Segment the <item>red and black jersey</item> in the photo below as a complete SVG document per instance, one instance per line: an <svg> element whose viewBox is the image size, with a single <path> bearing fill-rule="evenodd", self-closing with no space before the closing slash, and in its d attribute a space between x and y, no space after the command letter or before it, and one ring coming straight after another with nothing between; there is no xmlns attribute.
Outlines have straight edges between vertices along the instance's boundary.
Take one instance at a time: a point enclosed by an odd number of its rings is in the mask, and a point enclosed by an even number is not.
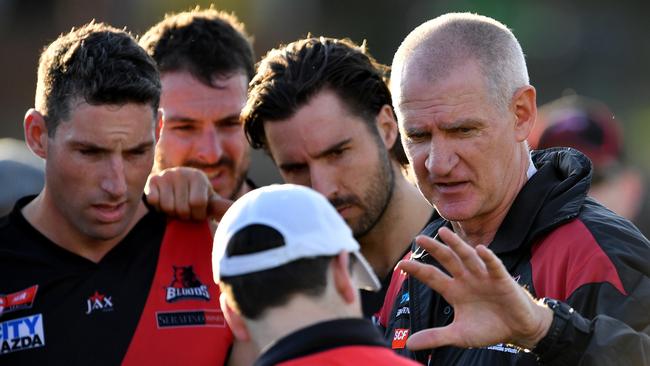
<svg viewBox="0 0 650 366"><path fill-rule="evenodd" d="M317 323L294 332L273 343L271 347L261 355L255 363L255 366L263 366L280 365L284 366L315 365L417 365L417 363L397 355L390 350L380 334L370 321L365 319L349 318L344 318Z"/></svg>
<svg viewBox="0 0 650 366"><path fill-rule="evenodd" d="M0 345L0 364L15 365L63 364L68 365L115 365L170 364L215 365L223 364L232 343L232 337L218 304L219 289L212 281L211 260L212 237L207 224L169 220L161 214L150 212L141 219L126 237L97 263L88 260L64 249L49 240L27 222L20 211L32 198L19 200L13 212L0 220Z"/></svg>
<svg viewBox="0 0 650 366"><path fill-rule="evenodd" d="M454 319L454 309L438 294L416 279L396 272L389 293L394 297L384 304L391 309L380 320L394 349L399 353L430 365L613 365L650 365L650 243L629 221L615 214L587 196L591 175L590 163L584 155L572 149L556 148L533 152L532 157L537 171L520 191L489 247L502 261L514 279L538 298L550 297L567 303L576 310L576 322L565 327L558 342L541 354L526 353L504 343L482 348L464 349L449 347L413 352L405 348L406 339L413 333L426 328L446 326ZM422 262L440 266L427 252L415 245L411 257ZM441 226L452 226L440 216L422 232L434 237Z"/></svg>

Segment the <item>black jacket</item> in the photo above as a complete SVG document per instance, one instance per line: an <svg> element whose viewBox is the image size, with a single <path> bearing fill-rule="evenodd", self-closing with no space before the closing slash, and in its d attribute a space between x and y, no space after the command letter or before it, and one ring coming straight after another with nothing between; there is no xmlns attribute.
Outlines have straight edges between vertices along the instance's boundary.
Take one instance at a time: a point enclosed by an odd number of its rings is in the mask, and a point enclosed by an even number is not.
<svg viewBox="0 0 650 366"><path fill-rule="evenodd" d="M523 352L505 344L476 349L445 347L426 351L410 352L395 338L427 328L445 326L453 320L453 310L441 296L419 281L405 276L400 291L390 303L395 304L386 323L386 333L398 353L434 365L650 365L650 243L629 221L617 215L587 196L591 178L591 164L585 156L574 150L558 148L532 152L534 164L538 170L520 191L489 247L501 259L511 275L537 298L548 297L568 303L576 310L558 340L538 354ZM439 265L425 251L414 245L412 257L425 263ZM423 234L431 236L442 226L450 223L440 217L424 229Z"/></svg>

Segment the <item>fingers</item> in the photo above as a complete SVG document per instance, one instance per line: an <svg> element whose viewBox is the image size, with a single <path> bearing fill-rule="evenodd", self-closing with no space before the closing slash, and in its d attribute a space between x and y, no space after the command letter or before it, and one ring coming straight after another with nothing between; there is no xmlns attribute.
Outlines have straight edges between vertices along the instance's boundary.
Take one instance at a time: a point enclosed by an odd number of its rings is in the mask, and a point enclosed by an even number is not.
<svg viewBox="0 0 650 366"><path fill-rule="evenodd" d="M424 236L418 236L416 239L416 243L428 252L454 277L462 276L464 272L463 264L459 258L450 247L439 241L430 237Z"/></svg>
<svg viewBox="0 0 650 366"><path fill-rule="evenodd" d="M407 348L414 351L435 348L449 345L456 344L450 326L445 326L447 327L432 328L420 331L413 334L407 339Z"/></svg>
<svg viewBox="0 0 650 366"><path fill-rule="evenodd" d="M476 250L464 241L456 234L444 226L438 232L439 236L454 252L462 263L465 269L469 270L474 275L481 276L487 274L487 269L485 264L481 258L477 254Z"/></svg>
<svg viewBox="0 0 650 366"><path fill-rule="evenodd" d="M413 260L405 260L398 263L397 267L412 276L439 293L444 294L446 288L450 285L452 278L433 265L423 263Z"/></svg>
<svg viewBox="0 0 650 366"><path fill-rule="evenodd" d="M511 278L511 277L507 270L500 259L490 250L486 247L482 245L478 245L476 249L478 255L482 260L485 264L487 270L490 276L496 279Z"/></svg>
<svg viewBox="0 0 650 366"><path fill-rule="evenodd" d="M212 193L209 200L208 211L208 215L218 221L220 221L225 213L228 209L233 203L233 201L221 197L217 194L213 192Z"/></svg>
<svg viewBox="0 0 650 366"><path fill-rule="evenodd" d="M145 191L149 203L166 214L181 219L204 220L207 216L211 205L210 200L210 195L217 195L213 191L210 182L203 172L197 169L186 167L178 167L166 169L160 173L150 176Z"/></svg>
<svg viewBox="0 0 650 366"><path fill-rule="evenodd" d="M213 190L211 184L206 175L201 172L197 172L198 176L190 181L189 200L190 214L192 220L204 220L209 216L210 195L216 195Z"/></svg>
<svg viewBox="0 0 650 366"><path fill-rule="evenodd" d="M173 174L172 179L173 203L176 214L180 219L186 220L190 219L191 212L189 198L190 194L191 176L188 172L182 171L178 174Z"/></svg>
<svg viewBox="0 0 650 366"><path fill-rule="evenodd" d="M157 185L152 183L152 178L154 181L156 176L150 175L147 180L144 191L147 202L152 206L156 208L159 208L160 193Z"/></svg>

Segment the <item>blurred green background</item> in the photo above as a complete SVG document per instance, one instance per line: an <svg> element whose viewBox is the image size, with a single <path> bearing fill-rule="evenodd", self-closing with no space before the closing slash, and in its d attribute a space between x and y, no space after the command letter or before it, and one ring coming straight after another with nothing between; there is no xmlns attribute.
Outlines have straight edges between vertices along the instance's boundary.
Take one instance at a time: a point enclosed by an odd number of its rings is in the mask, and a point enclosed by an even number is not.
<svg viewBox="0 0 650 366"><path fill-rule="evenodd" d="M531 82L538 89L538 104L542 104L572 91L604 101L623 124L628 158L650 172L650 144L645 143L650 134L650 40L649 1L556 1L416 0L393 1L385 0L224 0L220 1L152 0L67 0L51 1L29 0L0 0L0 44L2 48L0 79L0 137L22 138L22 120L24 112L33 105L38 54L45 45L74 26L96 19L140 34L168 13L188 9L196 5L208 6L212 3L219 9L235 12L255 37L255 48L258 60L268 49L309 34L349 38L359 43L366 39L371 53L381 62L390 64L394 52L407 33L422 22L449 11L471 11L496 18L511 27L526 52ZM256 153L254 175L261 184L276 180L275 172L267 167L269 162Z"/></svg>

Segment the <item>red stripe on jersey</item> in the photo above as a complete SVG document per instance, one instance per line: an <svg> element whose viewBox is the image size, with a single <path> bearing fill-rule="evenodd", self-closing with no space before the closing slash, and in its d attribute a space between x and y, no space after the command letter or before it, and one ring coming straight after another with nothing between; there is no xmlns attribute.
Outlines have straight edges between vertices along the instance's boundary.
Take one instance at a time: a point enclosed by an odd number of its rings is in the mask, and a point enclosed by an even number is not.
<svg viewBox="0 0 650 366"><path fill-rule="evenodd" d="M548 297L564 301L578 288L586 284L608 282L622 293L627 295L614 264L596 241L594 237L581 220L576 219L556 229L532 247L531 266L534 287L537 297Z"/></svg>
<svg viewBox="0 0 650 366"><path fill-rule="evenodd" d="M167 225L155 274L148 298L126 356L122 365L174 364L195 365L223 365L225 360L233 340L232 334L226 323L219 305L219 289L213 280L211 265L212 235L207 222L194 222L169 220Z"/></svg>
<svg viewBox="0 0 650 366"><path fill-rule="evenodd" d="M378 312L378 322L384 327L386 327L392 314L391 313L397 297L407 276L406 273L400 270L394 270L391 276L391 280L384 299L384 302ZM410 259L411 252L408 252L401 260L406 260ZM407 304L404 306L408 306L408 302Z"/></svg>

